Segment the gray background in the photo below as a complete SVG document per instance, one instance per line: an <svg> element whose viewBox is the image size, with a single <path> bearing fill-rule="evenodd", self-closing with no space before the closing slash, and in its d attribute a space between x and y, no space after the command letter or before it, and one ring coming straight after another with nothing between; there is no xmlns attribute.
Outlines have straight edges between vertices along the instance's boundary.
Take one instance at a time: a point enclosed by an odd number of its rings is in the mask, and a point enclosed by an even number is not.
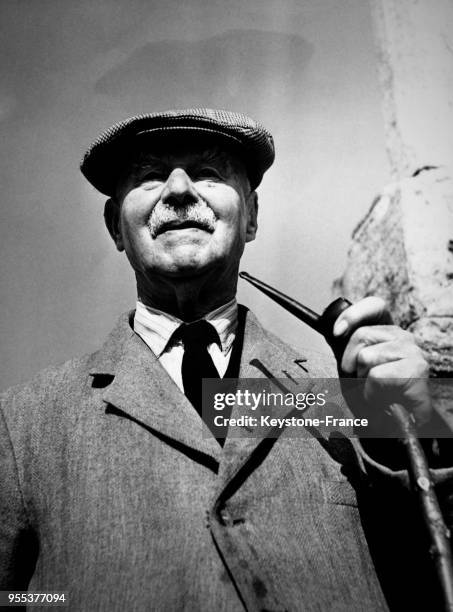
<svg viewBox="0 0 453 612"><path fill-rule="evenodd" d="M135 305L134 279L124 255L117 253L102 223L103 198L85 181L77 168L85 147L104 128L129 115L171 107L212 106L245 112L262 121L274 133L278 159L260 187L260 227L257 240L247 247L242 268L319 310L330 301L332 280L343 272L350 234L378 191L389 181L389 168L385 153L384 129L369 6L364 0L182 0L112 0L3 0L0 4L2 74L0 81L1 179L2 188L1 251L2 340L1 381L3 388L26 378L42 367L97 348L121 312ZM293 344L325 350L321 339L241 280L239 296L270 329Z"/></svg>

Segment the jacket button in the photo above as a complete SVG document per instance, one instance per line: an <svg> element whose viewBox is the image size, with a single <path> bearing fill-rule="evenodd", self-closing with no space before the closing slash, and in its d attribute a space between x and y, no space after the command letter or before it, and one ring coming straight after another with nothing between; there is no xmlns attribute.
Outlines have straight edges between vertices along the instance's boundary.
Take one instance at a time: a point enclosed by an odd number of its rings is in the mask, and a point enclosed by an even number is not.
<svg viewBox="0 0 453 612"><path fill-rule="evenodd" d="M230 526L233 524L233 520L231 515L229 511L228 511L226 507L221 507L218 512L219 517L222 524L226 526Z"/></svg>
<svg viewBox="0 0 453 612"><path fill-rule="evenodd" d="M229 510L224 506L223 506L218 509L217 513L218 519L221 524L225 526L231 526L241 524L245 522L245 518L234 518Z"/></svg>

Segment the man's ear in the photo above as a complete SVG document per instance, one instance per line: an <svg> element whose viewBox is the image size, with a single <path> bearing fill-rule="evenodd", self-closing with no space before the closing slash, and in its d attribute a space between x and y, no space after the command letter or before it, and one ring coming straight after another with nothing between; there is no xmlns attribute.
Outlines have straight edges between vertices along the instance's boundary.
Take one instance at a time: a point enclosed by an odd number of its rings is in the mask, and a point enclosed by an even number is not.
<svg viewBox="0 0 453 612"><path fill-rule="evenodd" d="M105 203L104 214L104 218L106 226L111 236L114 241L118 251L123 251L124 249L120 227L120 205L113 199L109 198Z"/></svg>
<svg viewBox="0 0 453 612"><path fill-rule="evenodd" d="M246 238L246 242L254 241L258 226L257 220L258 212L258 196L256 192L252 191L249 195L247 199L247 217Z"/></svg>

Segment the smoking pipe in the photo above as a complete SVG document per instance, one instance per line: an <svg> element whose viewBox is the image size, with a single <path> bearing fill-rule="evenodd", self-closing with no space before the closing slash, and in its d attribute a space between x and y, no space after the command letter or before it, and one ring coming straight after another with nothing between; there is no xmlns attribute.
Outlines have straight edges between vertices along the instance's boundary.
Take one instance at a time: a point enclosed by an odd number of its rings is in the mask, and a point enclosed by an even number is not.
<svg viewBox="0 0 453 612"><path fill-rule="evenodd" d="M334 301L319 315L309 308L299 302L252 276L246 272L240 272L239 276L253 285L292 314L297 318L305 323L323 336L331 347L338 362L347 344L347 339L338 338L333 335L333 327L336 320L341 313L351 305L351 302L343 298L339 298Z"/></svg>

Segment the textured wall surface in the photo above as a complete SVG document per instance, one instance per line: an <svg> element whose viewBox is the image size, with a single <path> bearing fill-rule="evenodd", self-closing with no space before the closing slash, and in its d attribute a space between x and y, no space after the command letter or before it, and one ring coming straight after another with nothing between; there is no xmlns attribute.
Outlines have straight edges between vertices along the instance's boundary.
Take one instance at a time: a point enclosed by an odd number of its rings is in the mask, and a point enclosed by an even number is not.
<svg viewBox="0 0 453 612"><path fill-rule="evenodd" d="M399 179L408 176L427 163L434 165L453 165L453 149L451 137L453 123L453 0L372 0L373 13L379 58L379 67L383 92L387 149L394 178Z"/></svg>
<svg viewBox="0 0 453 612"><path fill-rule="evenodd" d="M451 139L453 124L453 2L446 0L372 0L373 13L384 107L386 142L392 174L396 182L383 190L353 233L346 271L343 277L335 283L335 294L343 293L353 301L372 294L382 296L389 303L395 322L412 331L429 359L433 374L453 376L453 145Z"/></svg>
<svg viewBox="0 0 453 612"><path fill-rule="evenodd" d="M336 294L342 293L353 301L368 295L379 295L389 302L395 322L412 331L429 358L433 371L438 374L453 373L453 186L452 173L446 167L421 171L418 175L390 185L374 203L366 217L362 220L354 231L345 274L335 285Z"/></svg>
<svg viewBox="0 0 453 612"><path fill-rule="evenodd" d="M335 294L343 293L353 301L372 294L382 296L389 304L396 322L412 331L429 359L433 374L453 377L453 146L451 138L453 122L453 4L450 0L372 0L373 14L383 98L386 144L394 183L383 190L353 233L345 275L333 285Z"/></svg>

